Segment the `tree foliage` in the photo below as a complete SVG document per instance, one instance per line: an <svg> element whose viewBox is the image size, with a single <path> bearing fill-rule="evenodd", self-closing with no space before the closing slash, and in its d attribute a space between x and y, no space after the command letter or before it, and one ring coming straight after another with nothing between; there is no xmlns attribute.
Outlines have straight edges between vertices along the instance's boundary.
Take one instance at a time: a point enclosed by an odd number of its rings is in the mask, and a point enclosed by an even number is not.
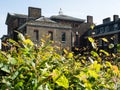
<svg viewBox="0 0 120 90"><path fill-rule="evenodd" d="M94 50L90 52L87 52L91 55L74 55L74 53L73 52L69 52L65 49L62 51L60 47L54 45L53 47L52 42L53 41L47 41L47 42L42 39L40 45L38 46L34 45L30 39L23 39L24 37L19 33L20 38L19 42L15 42L14 40L9 39L8 41L13 45L11 49L8 52L0 51L0 86L1 90L115 90L120 89L120 66L116 64L116 65L112 63L109 61L103 61L102 55L106 55L106 59L109 55L109 53L103 50L101 50L99 54ZM89 40L93 43L94 43L94 39L93 38L89 38ZM106 41L106 39L103 40Z"/></svg>

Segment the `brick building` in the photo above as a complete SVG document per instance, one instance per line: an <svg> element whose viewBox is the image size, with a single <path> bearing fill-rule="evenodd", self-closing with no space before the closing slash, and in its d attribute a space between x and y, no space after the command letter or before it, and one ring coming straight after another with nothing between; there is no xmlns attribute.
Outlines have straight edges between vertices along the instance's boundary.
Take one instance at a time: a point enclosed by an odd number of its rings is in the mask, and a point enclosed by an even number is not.
<svg viewBox="0 0 120 90"><path fill-rule="evenodd" d="M13 31L16 30L20 31L24 35L28 35L32 38L30 38L33 42L38 44L43 36L48 35L50 34L50 38L51 40L59 42L63 48L69 47L70 50L76 47L80 48L86 44L84 37L84 33L88 30L91 24L93 24L93 17L91 16L87 16L87 21L86 23L84 19L81 19L73 17L67 15L63 15L61 11L60 10L59 15L54 15L48 18L43 16L42 15L41 11L43 11L39 8L29 7L28 10L28 15L18 14L14 14L8 13L6 20L6 24L8 28L7 38L11 38L15 40L16 41L18 40L17 35L17 33ZM4 42L4 39L2 39L2 42ZM4 38L4 37L5 36L1 37ZM1 49L4 50L4 49L5 48Z"/></svg>
<svg viewBox="0 0 120 90"><path fill-rule="evenodd" d="M114 15L113 17L113 21L112 22L110 17L103 19L103 24L102 24L95 26L94 30L89 30L88 32L88 36L91 36L98 41L98 45L100 49L103 49L111 53L117 53L117 44L120 43L120 19L118 15ZM109 41L107 42L105 42L101 39L103 38L105 38ZM110 48L110 46L111 44L113 48Z"/></svg>

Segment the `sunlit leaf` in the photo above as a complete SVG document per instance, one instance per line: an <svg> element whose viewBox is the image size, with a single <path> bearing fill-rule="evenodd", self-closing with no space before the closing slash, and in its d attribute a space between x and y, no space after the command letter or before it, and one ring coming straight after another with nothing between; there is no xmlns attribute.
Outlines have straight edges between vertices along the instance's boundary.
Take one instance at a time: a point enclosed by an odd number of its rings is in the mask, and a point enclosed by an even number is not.
<svg viewBox="0 0 120 90"><path fill-rule="evenodd" d="M32 46L34 45L32 41L29 39L27 39L23 41L24 44Z"/></svg>
<svg viewBox="0 0 120 90"><path fill-rule="evenodd" d="M100 38L105 42L110 42L105 38Z"/></svg>
<svg viewBox="0 0 120 90"><path fill-rule="evenodd" d="M68 54L68 51L65 49L63 50L65 54Z"/></svg>
<svg viewBox="0 0 120 90"><path fill-rule="evenodd" d="M113 72L117 74L118 73L119 73L118 67L115 65L113 65L112 68L113 68Z"/></svg>
<svg viewBox="0 0 120 90"><path fill-rule="evenodd" d="M76 48L74 49L78 51L79 49L80 48Z"/></svg>
<svg viewBox="0 0 120 90"><path fill-rule="evenodd" d="M3 63L0 63L0 68L3 67Z"/></svg>
<svg viewBox="0 0 120 90"><path fill-rule="evenodd" d="M88 82L87 83L86 81L85 86L87 89L85 90L92 90L92 84Z"/></svg>
<svg viewBox="0 0 120 90"><path fill-rule="evenodd" d="M88 39L92 44L94 41L94 39L92 37L88 37Z"/></svg>
<svg viewBox="0 0 120 90"><path fill-rule="evenodd" d="M53 69L53 75L54 73L53 78L54 82L56 82L59 86L63 86L64 88L68 88L69 87L69 83L68 80L63 73L62 74L59 70L55 69L54 71Z"/></svg>
<svg viewBox="0 0 120 90"><path fill-rule="evenodd" d="M94 63L93 59L90 57L87 58L89 59L91 63Z"/></svg>
<svg viewBox="0 0 120 90"><path fill-rule="evenodd" d="M99 75L97 74L98 73L92 70L89 70L88 72L90 76L95 78L96 79L97 79Z"/></svg>
<svg viewBox="0 0 120 90"><path fill-rule="evenodd" d="M107 61L106 61L105 65L108 67L112 67L111 63Z"/></svg>
<svg viewBox="0 0 120 90"><path fill-rule="evenodd" d="M110 43L112 44L108 44L110 45L108 46L110 50L111 49L114 48L114 44Z"/></svg>
<svg viewBox="0 0 120 90"><path fill-rule="evenodd" d="M110 56L110 54L104 50L101 49L100 52L104 53L106 56Z"/></svg>
<svg viewBox="0 0 120 90"><path fill-rule="evenodd" d="M93 64L93 68L94 68L96 72L99 72L101 68L101 65L96 61L95 60Z"/></svg>
<svg viewBox="0 0 120 90"><path fill-rule="evenodd" d="M12 43L10 44L18 47L19 47L21 46L17 43L19 42L16 42L16 41L12 39L8 39L9 43Z"/></svg>
<svg viewBox="0 0 120 90"><path fill-rule="evenodd" d="M21 33L17 31L13 31L18 33L18 39L22 41L26 40L25 39L25 38L22 33Z"/></svg>
<svg viewBox="0 0 120 90"><path fill-rule="evenodd" d="M8 58L9 63L12 63L10 64L15 65L17 62L17 60L9 55L7 56Z"/></svg>
<svg viewBox="0 0 120 90"><path fill-rule="evenodd" d="M93 30L95 26L93 23L90 27L91 29L92 30Z"/></svg>
<svg viewBox="0 0 120 90"><path fill-rule="evenodd" d="M91 43L93 48L96 49L97 49L97 44L93 42Z"/></svg>
<svg viewBox="0 0 120 90"><path fill-rule="evenodd" d="M23 86L23 82L22 81L18 82L15 86L15 89L18 89Z"/></svg>
<svg viewBox="0 0 120 90"><path fill-rule="evenodd" d="M91 51L91 53L94 57L98 57L99 55L98 56L97 52L93 51Z"/></svg>
<svg viewBox="0 0 120 90"><path fill-rule="evenodd" d="M73 53L68 53L67 59L68 58L70 58L68 59L73 58Z"/></svg>
<svg viewBox="0 0 120 90"><path fill-rule="evenodd" d="M3 65L5 66L1 68L1 70L7 73L10 73L9 67L7 65Z"/></svg>
<svg viewBox="0 0 120 90"><path fill-rule="evenodd" d="M13 72L12 80L13 80L18 76L19 72L17 70L14 74Z"/></svg>
<svg viewBox="0 0 120 90"><path fill-rule="evenodd" d="M120 44L117 44L117 52L120 53Z"/></svg>
<svg viewBox="0 0 120 90"><path fill-rule="evenodd" d="M113 53L112 54L112 55L115 59L116 55Z"/></svg>

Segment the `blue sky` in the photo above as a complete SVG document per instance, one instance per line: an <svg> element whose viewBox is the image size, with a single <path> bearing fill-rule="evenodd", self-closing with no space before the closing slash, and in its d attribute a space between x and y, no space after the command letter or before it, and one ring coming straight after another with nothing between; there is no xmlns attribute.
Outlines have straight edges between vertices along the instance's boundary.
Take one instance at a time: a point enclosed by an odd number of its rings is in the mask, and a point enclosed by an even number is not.
<svg viewBox="0 0 120 90"><path fill-rule="evenodd" d="M2 35L7 34L7 28L5 24L6 16L8 12L13 13L27 14L28 12L28 7L31 6L35 7L42 8L42 15L48 17L53 15L57 15L59 11L60 8L62 8L63 14L79 18L84 19L86 19L87 14L88 15L92 15L96 24L98 24L102 23L102 19L106 18L107 17L111 17L112 20L114 14L120 15L120 1L118 0L1 0L0 3L0 37L1 39Z"/></svg>

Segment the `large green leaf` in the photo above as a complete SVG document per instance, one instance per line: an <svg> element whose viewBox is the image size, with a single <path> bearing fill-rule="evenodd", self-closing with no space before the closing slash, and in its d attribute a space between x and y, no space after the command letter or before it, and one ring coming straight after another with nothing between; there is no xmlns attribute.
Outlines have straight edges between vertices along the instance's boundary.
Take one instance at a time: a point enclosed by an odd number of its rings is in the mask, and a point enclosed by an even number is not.
<svg viewBox="0 0 120 90"><path fill-rule="evenodd" d="M94 57L98 57L99 55L98 56L97 52L93 51L91 51L91 53Z"/></svg>
<svg viewBox="0 0 120 90"><path fill-rule="evenodd" d="M3 63L0 63L0 68L3 67Z"/></svg>
<svg viewBox="0 0 120 90"><path fill-rule="evenodd" d="M10 78L13 80L18 76L19 72L20 71L16 71L16 72L12 74L14 75Z"/></svg>
<svg viewBox="0 0 120 90"><path fill-rule="evenodd" d="M100 52L104 53L106 56L110 56L110 54L106 51L101 49Z"/></svg>
<svg viewBox="0 0 120 90"><path fill-rule="evenodd" d="M9 63L11 63L13 65L17 64L17 60L9 55L8 56Z"/></svg>
<svg viewBox="0 0 120 90"><path fill-rule="evenodd" d="M59 85L59 86L63 86L64 88L68 88L69 87L69 83L68 80L63 73L62 74L59 70L55 69L54 71L53 69L53 75L54 73L53 77L53 81Z"/></svg>
<svg viewBox="0 0 120 90"><path fill-rule="evenodd" d="M3 71L7 73L10 73L9 67L6 65L5 65L0 69Z"/></svg>
<svg viewBox="0 0 120 90"><path fill-rule="evenodd" d="M105 42L110 42L105 38L100 38Z"/></svg>
<svg viewBox="0 0 120 90"><path fill-rule="evenodd" d="M117 44L117 52L120 53L120 44Z"/></svg>

